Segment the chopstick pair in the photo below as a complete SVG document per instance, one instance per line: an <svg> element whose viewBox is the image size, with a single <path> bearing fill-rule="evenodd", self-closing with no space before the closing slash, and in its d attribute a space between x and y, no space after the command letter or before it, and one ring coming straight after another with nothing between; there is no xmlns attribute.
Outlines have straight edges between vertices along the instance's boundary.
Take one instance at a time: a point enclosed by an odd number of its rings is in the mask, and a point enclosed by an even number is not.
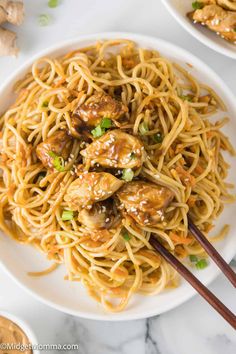
<svg viewBox="0 0 236 354"><path fill-rule="evenodd" d="M155 237L151 235L149 242L157 252L159 252L166 261L171 264L174 269L187 281L188 281L193 288L220 314L235 330L236 328L236 317L216 296L195 277L184 265L163 246ZM236 288L236 274L207 239L203 234L192 221L188 216L188 226L189 230L196 239L202 246L215 263L216 263L225 275Z"/></svg>

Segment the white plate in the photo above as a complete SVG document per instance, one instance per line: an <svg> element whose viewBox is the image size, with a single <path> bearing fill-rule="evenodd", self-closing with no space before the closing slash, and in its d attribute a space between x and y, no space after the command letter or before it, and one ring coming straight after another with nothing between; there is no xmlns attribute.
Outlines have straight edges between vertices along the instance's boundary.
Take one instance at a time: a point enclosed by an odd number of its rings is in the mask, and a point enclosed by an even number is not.
<svg viewBox="0 0 236 354"><path fill-rule="evenodd" d="M236 59L236 45L229 42L223 39L212 31L208 29L204 26L198 24L194 24L186 17L186 13L192 11L192 3L195 0L162 0L163 4L165 5L167 9L172 15L179 23L180 25L197 39L207 46L216 51L226 56Z"/></svg>
<svg viewBox="0 0 236 354"><path fill-rule="evenodd" d="M27 271L36 271L44 269L48 264L45 256L29 246L20 245L0 233L0 264L16 282L41 301L57 309L73 315L96 320L127 320L144 318L162 313L175 307L192 297L196 293L184 280L176 290L166 291L159 295L146 297L138 295L133 296L128 306L123 312L113 314L105 312L102 307L89 297L85 289L79 283L66 281L63 279L66 272L63 266L49 275L38 278L34 278L27 275ZM41 53L33 58L13 74L9 79L0 89L0 112L4 111L13 99L12 88L14 83L26 73L35 59L42 56L56 56L79 47L83 47L102 39L121 38L129 38L145 48L153 48L159 50L161 54L181 64L201 81L213 87L226 103L231 117L236 117L236 101L233 95L219 77L207 66L201 61L186 51L162 40L129 33L102 33L76 38L62 43ZM216 245L223 257L229 262L236 253L236 228L235 205L228 205L216 224L221 225L225 223L231 224L230 234L225 241ZM210 263L209 267L201 271L195 272L200 280L205 284L209 284L219 272L215 265ZM226 131L234 142L236 134L236 122L232 119ZM229 158L233 166L230 172L230 181L236 180L236 162ZM190 63L194 66L191 70L185 63Z"/></svg>

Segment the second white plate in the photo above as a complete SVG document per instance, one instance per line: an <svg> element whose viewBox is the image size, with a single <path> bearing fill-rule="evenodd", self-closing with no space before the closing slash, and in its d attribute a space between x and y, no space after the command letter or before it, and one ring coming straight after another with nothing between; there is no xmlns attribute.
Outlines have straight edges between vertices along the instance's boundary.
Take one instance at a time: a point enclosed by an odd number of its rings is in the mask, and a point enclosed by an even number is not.
<svg viewBox="0 0 236 354"><path fill-rule="evenodd" d="M223 39L215 33L211 31L207 28L198 24L194 24L187 18L186 14L192 10L192 3L195 0L162 0L163 4L165 5L167 9L172 15L179 23L182 27L197 39L210 48L226 56L236 59L236 44L233 44Z"/></svg>

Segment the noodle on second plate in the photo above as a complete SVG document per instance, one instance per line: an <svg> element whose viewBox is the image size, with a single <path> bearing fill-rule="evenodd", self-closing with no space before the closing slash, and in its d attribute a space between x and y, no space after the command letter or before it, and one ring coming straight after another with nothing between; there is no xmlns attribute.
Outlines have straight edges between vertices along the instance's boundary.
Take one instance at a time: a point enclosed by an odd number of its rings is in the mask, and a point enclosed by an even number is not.
<svg viewBox="0 0 236 354"><path fill-rule="evenodd" d="M203 250L188 231L187 213L189 212L195 223L205 233L209 232L226 203L233 201L233 196L228 192L233 186L225 182L229 166L225 161L221 151L226 150L231 154L235 152L228 139L220 130L228 120L226 117L214 122L212 118L216 112L226 110L224 104L212 89L200 83L180 66L161 56L157 51L140 48L128 40L107 40L69 53L59 58L41 58L34 63L31 71L16 86L17 100L1 117L0 200L0 228L20 243L33 245L46 254L48 259L53 261L50 272L59 264L65 264L68 280L82 282L92 296L110 311L122 311L134 293L157 294L166 288L178 285L178 277L175 271L154 251L149 243L150 234L155 235L174 255L183 259L190 255L204 255ZM103 197L92 200L93 182L96 177L98 182L104 181ZM45 152L55 136L59 137L56 143L62 146L62 154L56 154L55 150ZM101 163L101 155L107 149L117 149L115 161L106 158ZM157 206L152 193L166 197L161 206ZM114 111L103 115L102 109L110 105ZM222 238L227 231L226 225L217 239ZM127 205L135 199L138 208ZM87 204L77 206L83 196ZM115 140L124 142L114 147ZM129 148L128 155L124 158L124 150ZM94 227L94 219L98 220L99 226ZM119 117L115 117L118 109L121 113Z"/></svg>

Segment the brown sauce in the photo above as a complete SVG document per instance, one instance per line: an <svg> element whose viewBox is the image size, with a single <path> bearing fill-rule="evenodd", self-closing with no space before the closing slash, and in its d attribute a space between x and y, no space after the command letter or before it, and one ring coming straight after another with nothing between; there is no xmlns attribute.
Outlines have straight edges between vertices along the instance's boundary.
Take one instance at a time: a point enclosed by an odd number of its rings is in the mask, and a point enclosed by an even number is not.
<svg viewBox="0 0 236 354"><path fill-rule="evenodd" d="M9 319L6 318L2 316L0 316L0 345L8 343L12 345L26 345L30 344L29 340L27 336L23 330L15 323ZM21 353L28 354L32 354L32 350L30 349L21 350L17 350L17 348L9 349L4 349L0 347L0 354L17 354Z"/></svg>

